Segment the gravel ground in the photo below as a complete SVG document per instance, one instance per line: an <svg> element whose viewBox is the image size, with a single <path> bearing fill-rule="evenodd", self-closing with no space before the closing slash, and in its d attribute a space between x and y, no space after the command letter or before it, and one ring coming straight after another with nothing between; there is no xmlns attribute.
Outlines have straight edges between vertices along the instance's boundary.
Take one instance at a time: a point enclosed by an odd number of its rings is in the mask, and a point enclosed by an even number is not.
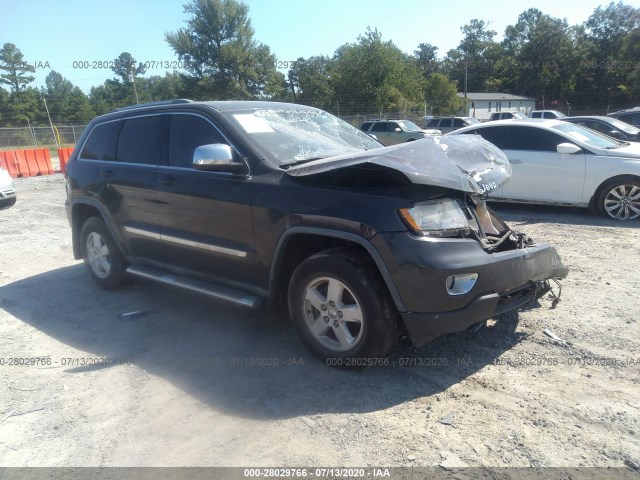
<svg viewBox="0 0 640 480"><path fill-rule="evenodd" d="M93 285L81 262L73 260L69 227L64 210L64 180L58 175L16 181L18 204L0 212L0 466L433 466L451 469L458 467L622 467L640 464L640 345L639 336L640 289L639 222L623 224L592 215L585 210L544 207L496 206L501 217L513 227L556 246L571 275L562 284L562 300L554 310L550 298L541 299L539 308L502 318L479 331L445 336L418 350L405 345L390 357L389 364L351 373L329 368L311 357L285 322L265 326L256 315L189 293L138 280L125 290L106 292ZM120 317L131 311L143 311L144 315ZM542 330L550 329L561 341L547 336Z"/></svg>

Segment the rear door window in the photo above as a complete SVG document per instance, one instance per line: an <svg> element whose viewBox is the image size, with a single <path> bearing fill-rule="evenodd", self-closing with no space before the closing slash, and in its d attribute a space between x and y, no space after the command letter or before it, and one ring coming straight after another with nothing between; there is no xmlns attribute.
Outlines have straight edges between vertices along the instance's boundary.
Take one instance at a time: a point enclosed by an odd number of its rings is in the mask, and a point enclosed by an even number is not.
<svg viewBox="0 0 640 480"><path fill-rule="evenodd" d="M479 128L473 131L482 136L486 140L493 144L497 147L501 149L507 149L509 145L508 140L508 127L504 126L498 126L496 127Z"/></svg>
<svg viewBox="0 0 640 480"><path fill-rule="evenodd" d="M144 164L152 165L161 163L162 149L164 143L165 135L163 135L163 115L155 115L151 116L134 118L125 120L120 135L117 146L117 160L121 162Z"/></svg>

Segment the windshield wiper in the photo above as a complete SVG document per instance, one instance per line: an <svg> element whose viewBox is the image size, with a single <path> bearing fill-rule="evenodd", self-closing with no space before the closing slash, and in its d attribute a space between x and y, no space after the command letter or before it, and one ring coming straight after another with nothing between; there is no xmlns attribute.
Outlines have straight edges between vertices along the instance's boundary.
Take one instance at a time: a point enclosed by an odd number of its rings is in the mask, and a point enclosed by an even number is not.
<svg viewBox="0 0 640 480"><path fill-rule="evenodd" d="M620 148L624 146L628 146L631 144L628 142L621 142L620 141L621 145L605 147L603 148L608 149L615 149Z"/></svg>
<svg viewBox="0 0 640 480"><path fill-rule="evenodd" d="M311 158L300 160L295 162L284 164L279 166L281 169L286 170L292 167L317 160L323 159L325 157L313 157L315 158Z"/></svg>

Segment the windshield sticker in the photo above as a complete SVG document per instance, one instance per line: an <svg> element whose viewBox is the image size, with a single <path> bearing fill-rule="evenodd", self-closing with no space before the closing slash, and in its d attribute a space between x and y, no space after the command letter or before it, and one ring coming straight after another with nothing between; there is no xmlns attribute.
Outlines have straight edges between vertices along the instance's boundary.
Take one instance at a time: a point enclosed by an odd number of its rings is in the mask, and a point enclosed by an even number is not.
<svg viewBox="0 0 640 480"><path fill-rule="evenodd" d="M234 117L238 123L242 126L246 133L273 133L274 131L265 118L255 116L254 114L235 114Z"/></svg>

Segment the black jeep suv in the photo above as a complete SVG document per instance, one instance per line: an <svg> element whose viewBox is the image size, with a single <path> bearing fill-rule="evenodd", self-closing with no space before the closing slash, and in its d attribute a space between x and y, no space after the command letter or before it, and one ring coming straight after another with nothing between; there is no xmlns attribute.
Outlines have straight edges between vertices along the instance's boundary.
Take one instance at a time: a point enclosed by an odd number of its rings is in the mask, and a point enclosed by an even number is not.
<svg viewBox="0 0 640 480"><path fill-rule="evenodd" d="M568 273L554 249L511 230L487 208L483 197L510 177L510 164L502 152L484 140L467 136L427 139L385 148L361 131L322 110L286 103L229 101L209 102L174 100L120 109L92 120L80 139L66 167L67 213L72 229L74 256L84 260L93 279L104 288L115 288L128 274L194 290L242 307L263 309L266 315L289 315L305 343L317 355L336 364L365 362L385 356L400 337L407 334L417 347L442 334L462 330L501 313L527 306L550 289L550 280L563 278Z"/></svg>

